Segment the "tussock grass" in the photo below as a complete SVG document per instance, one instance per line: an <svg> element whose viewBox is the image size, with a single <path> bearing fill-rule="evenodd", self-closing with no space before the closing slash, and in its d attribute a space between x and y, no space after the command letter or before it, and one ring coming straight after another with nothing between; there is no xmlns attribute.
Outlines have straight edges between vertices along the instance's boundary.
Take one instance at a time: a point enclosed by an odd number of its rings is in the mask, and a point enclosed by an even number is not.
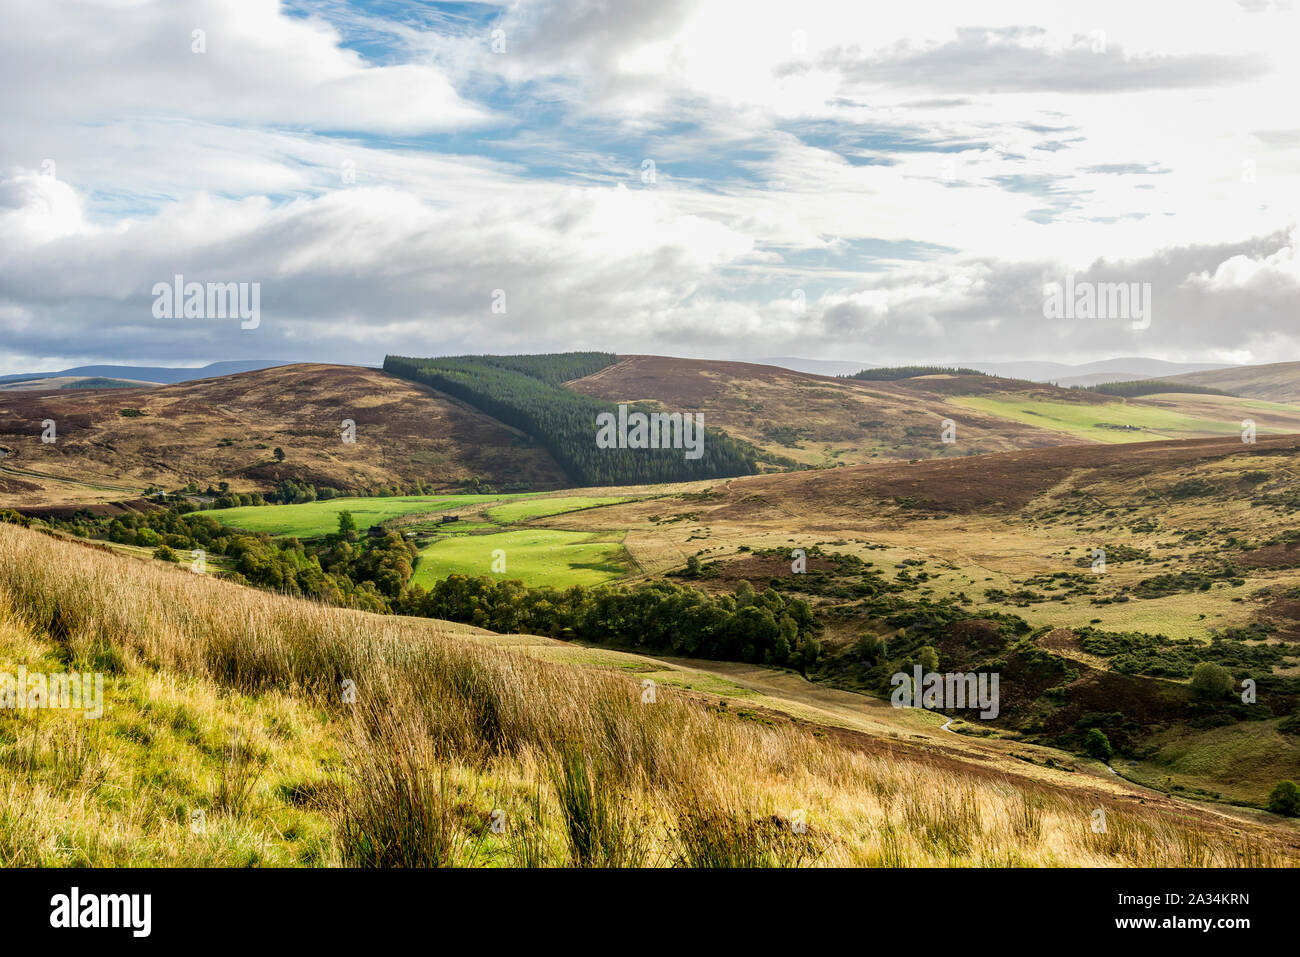
<svg viewBox="0 0 1300 957"><path fill-rule="evenodd" d="M619 778L616 768L605 756L588 756L577 742L561 745L551 765L551 781L562 816L563 827L572 865L580 867L638 867L647 863L648 847L646 821L638 820L635 798L631 788Z"/></svg>
<svg viewBox="0 0 1300 957"><path fill-rule="evenodd" d="M1109 808L1105 834L1089 828L1097 799L935 760L902 748L861 753L791 725L768 726L738 719L665 690L655 704L642 703L637 683L624 674L538 660L505 648L466 641L430 622L330 608L203 578L179 569L145 566L8 525L0 527L0 671L17 664L107 672L105 715L98 723L57 712L0 714L0 864L343 864L365 866L1068 866L1072 865L1241 866L1290 863L1295 854L1282 831L1145 807ZM201 834L189 826L194 807L208 814ZM343 695L344 681L354 682L355 699Z"/></svg>

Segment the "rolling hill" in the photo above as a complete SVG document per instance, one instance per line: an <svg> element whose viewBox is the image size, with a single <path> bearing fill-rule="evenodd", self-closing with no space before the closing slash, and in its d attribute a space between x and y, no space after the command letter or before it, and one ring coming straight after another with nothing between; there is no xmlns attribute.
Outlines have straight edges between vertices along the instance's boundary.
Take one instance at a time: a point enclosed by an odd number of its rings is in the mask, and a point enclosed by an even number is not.
<svg viewBox="0 0 1300 957"><path fill-rule="evenodd" d="M643 401L672 410L702 411L707 422L758 447L772 459L805 465L855 464L873 459L903 459L954 453L940 440L945 417L960 420L962 454L1059 444L1063 437L1051 430L1013 425L1005 419L984 416L952 404L944 393L969 388L997 388L1000 379L974 385L964 377L937 376L892 382L872 382L830 377L757 364L647 356L624 356L618 362L590 376L566 384L575 391L613 401Z"/></svg>
<svg viewBox="0 0 1300 957"><path fill-rule="evenodd" d="M1300 402L1300 362L1285 362L1260 365L1235 367L1214 371L1204 371L1164 377L1172 381L1212 387L1237 395L1275 402L1288 403Z"/></svg>
<svg viewBox="0 0 1300 957"><path fill-rule="evenodd" d="M1130 400L1022 380L986 375L929 375L881 381L835 378L764 365L648 356L627 356L594 374L566 383L572 389L607 400L651 402L669 409L702 410L706 421L758 447L772 460L815 466L959 456L1090 442L1126 442L1239 433L1243 418L1254 418L1259 432L1300 432L1300 407L1263 406L1238 399L1192 395L1159 395ZM945 418L956 423L956 441L948 445L941 440Z"/></svg>
<svg viewBox="0 0 1300 957"><path fill-rule="evenodd" d="M825 379L778 368L628 356L568 384L576 393L704 410L727 428L771 442L786 427L833 429L836 408L876 412L878 439L914 411L960 419L956 449L922 438L861 464L625 488L571 489L549 496L508 494L369 498L176 514L136 513L96 520L45 511L54 532L92 537L101 547L166 563L197 547L213 550L213 570L237 581L403 615L448 619L503 631L582 639L599 651L687 655L774 670L753 680L771 689L796 672L816 680L817 694L800 685L787 692L807 704L824 690L888 695L881 682L920 659L965 672L993 669L1004 675L1004 708L990 725L951 714L963 736L1000 741L1004 756L1058 770L1062 754L1082 755L1087 732L1102 731L1122 760L1115 773L1157 790L1259 809L1278 780L1299 776L1300 658L1300 436L1260 434L1255 444L1242 442L1234 419L1251 407L1290 423L1291 407L1218 395L1155 395L1138 401L975 374L939 374L877 381ZM170 436L177 483L203 468L233 483L277 482L304 462L336 487L403 476L426 484L430 471L410 451L433 447L448 457L447 492L465 448L421 445L475 425L479 456L502 455L516 468L533 446L495 421L434 391L355 367L295 366L145 390L21 395L27 417L59 417L60 443L45 449L29 434L5 480L36 481L29 457L47 453L47 469L67 456L59 485L144 479ZM1259 683L1259 704L1201 699L1189 680L1202 663ZM687 644L675 613L643 601L715 602L695 616L709 645ZM1040 441L1043 446L965 455L973 423L984 420L986 444ZM346 415L358 423L358 445L334 447L334 422ZM353 509L362 531L345 542L337 512ZM112 471L125 447L139 472ZM796 547L807 553L807 576L791 568ZM258 538L235 536L229 527L270 534ZM1163 430L1166 441L1135 441Z"/></svg>
<svg viewBox="0 0 1300 957"><path fill-rule="evenodd" d="M605 471L613 484L693 477L689 474L631 479L621 473L610 453L585 447L586 426L575 429L560 447L568 464L562 468L539 436L519 430L527 425L468 391L459 397L364 367L297 364L146 388L58 389L0 392L0 505L31 506L132 500L151 485L171 490L227 482L234 491L269 491L284 479L350 491L440 491L477 479L503 492L603 483ZM563 383L539 383L541 392L702 413L707 428L720 430L706 450L734 450L736 463L753 454L763 471L941 458L1085 443L1115 443L1237 434L1248 417L1262 435L1300 432L1300 406L1230 396L1166 394L1124 398L987 375L941 374L878 381L828 377L765 365L626 355L591 374ZM342 422L356 422L357 444L341 441ZM40 441L47 419L55 422L55 444ZM943 441L947 421L953 423L955 442ZM552 361L546 357L516 357L506 362ZM590 403L574 402L572 415L582 415ZM565 403L533 403L554 413ZM575 477L574 450L582 454Z"/></svg>
<svg viewBox="0 0 1300 957"><path fill-rule="evenodd" d="M1103 382L1123 381L1211 370L1233 368L1224 364L1182 363L1139 357L1130 357L1075 364L1046 361L1023 361L1001 362L966 361L941 364L970 366L991 375L1040 382L1051 382L1062 386L1091 385ZM879 363L865 361L827 360L814 360L790 357L778 357L756 361L797 371L829 376L850 375Z"/></svg>
<svg viewBox="0 0 1300 957"><path fill-rule="evenodd" d="M500 487L522 482L537 488L559 488L565 478L548 454L520 434L460 402L375 370L359 367L302 364L143 389L0 393L0 501L10 505L47 505L62 502L92 502L136 497L150 484L174 490L194 481L201 489L225 480L234 491L268 490L284 479L350 490L407 489L416 485L450 488L473 477ZM55 422L56 442L42 443L43 421ZM342 441L344 419L355 422L355 444ZM276 461L274 449L283 448L285 461Z"/></svg>

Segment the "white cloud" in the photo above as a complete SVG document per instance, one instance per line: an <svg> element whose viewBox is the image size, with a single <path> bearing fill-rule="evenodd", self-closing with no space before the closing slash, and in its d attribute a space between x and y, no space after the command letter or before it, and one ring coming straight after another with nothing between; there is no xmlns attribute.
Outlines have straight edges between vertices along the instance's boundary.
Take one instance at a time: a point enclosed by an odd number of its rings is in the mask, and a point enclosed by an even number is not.
<svg viewBox="0 0 1300 957"><path fill-rule="evenodd" d="M0 355L17 368L43 357L194 362L248 356L378 361L384 352L596 348L728 356L883 354L901 360L1143 354L1183 358L1297 358L1295 225L1300 204L1300 135L1289 107L1300 73L1292 48L1299 12L1279 4L1203 3L1191 17L1180 4L997 2L870 6L829 0L766 4L689 0L619 4L526 0L502 6L497 20L413 11L399 23L336 1L298 18L270 0L7 4L0 42L0 124ZM1042 322L1041 278L1066 272L1154 283L1157 317L1143 336L1117 328ZM263 283L263 325L254 331L152 320L147 293L153 283L172 275ZM365 58L348 44L359 37L367 51L386 38L388 56ZM491 290L507 290L508 315L489 312ZM656 160L657 183L638 179L643 157ZM504 29L506 52L491 52L490 29ZM192 53L192 31L205 30L206 53ZM794 289L805 292L807 311L790 310Z"/></svg>
<svg viewBox="0 0 1300 957"><path fill-rule="evenodd" d="M0 85L8 91L0 112L6 123L98 123L125 114L186 116L236 124L265 124L299 128L410 133L459 128L488 120L490 112L461 99L442 70L431 64L368 65L357 53L341 46L339 33L323 20L286 17L275 0L213 0L118 2L6 3L0 42Z"/></svg>

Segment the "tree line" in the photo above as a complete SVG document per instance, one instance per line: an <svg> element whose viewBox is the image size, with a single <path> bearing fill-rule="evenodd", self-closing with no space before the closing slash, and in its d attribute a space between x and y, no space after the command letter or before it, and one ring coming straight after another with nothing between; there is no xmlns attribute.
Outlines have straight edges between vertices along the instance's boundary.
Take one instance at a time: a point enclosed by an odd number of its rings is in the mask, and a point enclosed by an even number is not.
<svg viewBox="0 0 1300 957"><path fill-rule="evenodd" d="M82 513L70 519L31 519L11 511L0 511L0 520L37 528L53 527L82 537L153 549L156 558L188 565L202 549L209 573L243 584L367 611L436 618L474 625L501 633L528 633L639 650L805 668L815 663L820 655L819 625L807 600L768 589L759 593L747 582L740 582L731 594L712 594L670 581L628 586L529 587L519 580L453 574L427 589L410 583L418 549L395 531L376 537L362 536L350 511L340 512L337 532L309 540L248 533L223 525L210 513L174 508L108 517Z"/></svg>

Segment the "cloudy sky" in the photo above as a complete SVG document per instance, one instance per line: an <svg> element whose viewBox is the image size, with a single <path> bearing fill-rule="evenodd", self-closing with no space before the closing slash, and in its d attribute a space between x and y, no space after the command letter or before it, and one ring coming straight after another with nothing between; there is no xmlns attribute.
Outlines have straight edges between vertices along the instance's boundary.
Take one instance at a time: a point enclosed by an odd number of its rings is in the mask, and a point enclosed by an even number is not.
<svg viewBox="0 0 1300 957"><path fill-rule="evenodd" d="M378 363L386 352L410 355L588 349L726 358L790 355L878 362L1037 359L1072 361L1135 355L1186 361L1260 362L1300 359L1300 262L1296 250L1300 181L1300 5L1287 0L890 3L804 0L522 0L505 4L242 0L0 0L0 373L108 362L181 366L239 357ZM155 317L155 283L185 281L260 283L260 322ZM1044 286L1070 281L1150 283L1151 319L1044 317Z"/></svg>

